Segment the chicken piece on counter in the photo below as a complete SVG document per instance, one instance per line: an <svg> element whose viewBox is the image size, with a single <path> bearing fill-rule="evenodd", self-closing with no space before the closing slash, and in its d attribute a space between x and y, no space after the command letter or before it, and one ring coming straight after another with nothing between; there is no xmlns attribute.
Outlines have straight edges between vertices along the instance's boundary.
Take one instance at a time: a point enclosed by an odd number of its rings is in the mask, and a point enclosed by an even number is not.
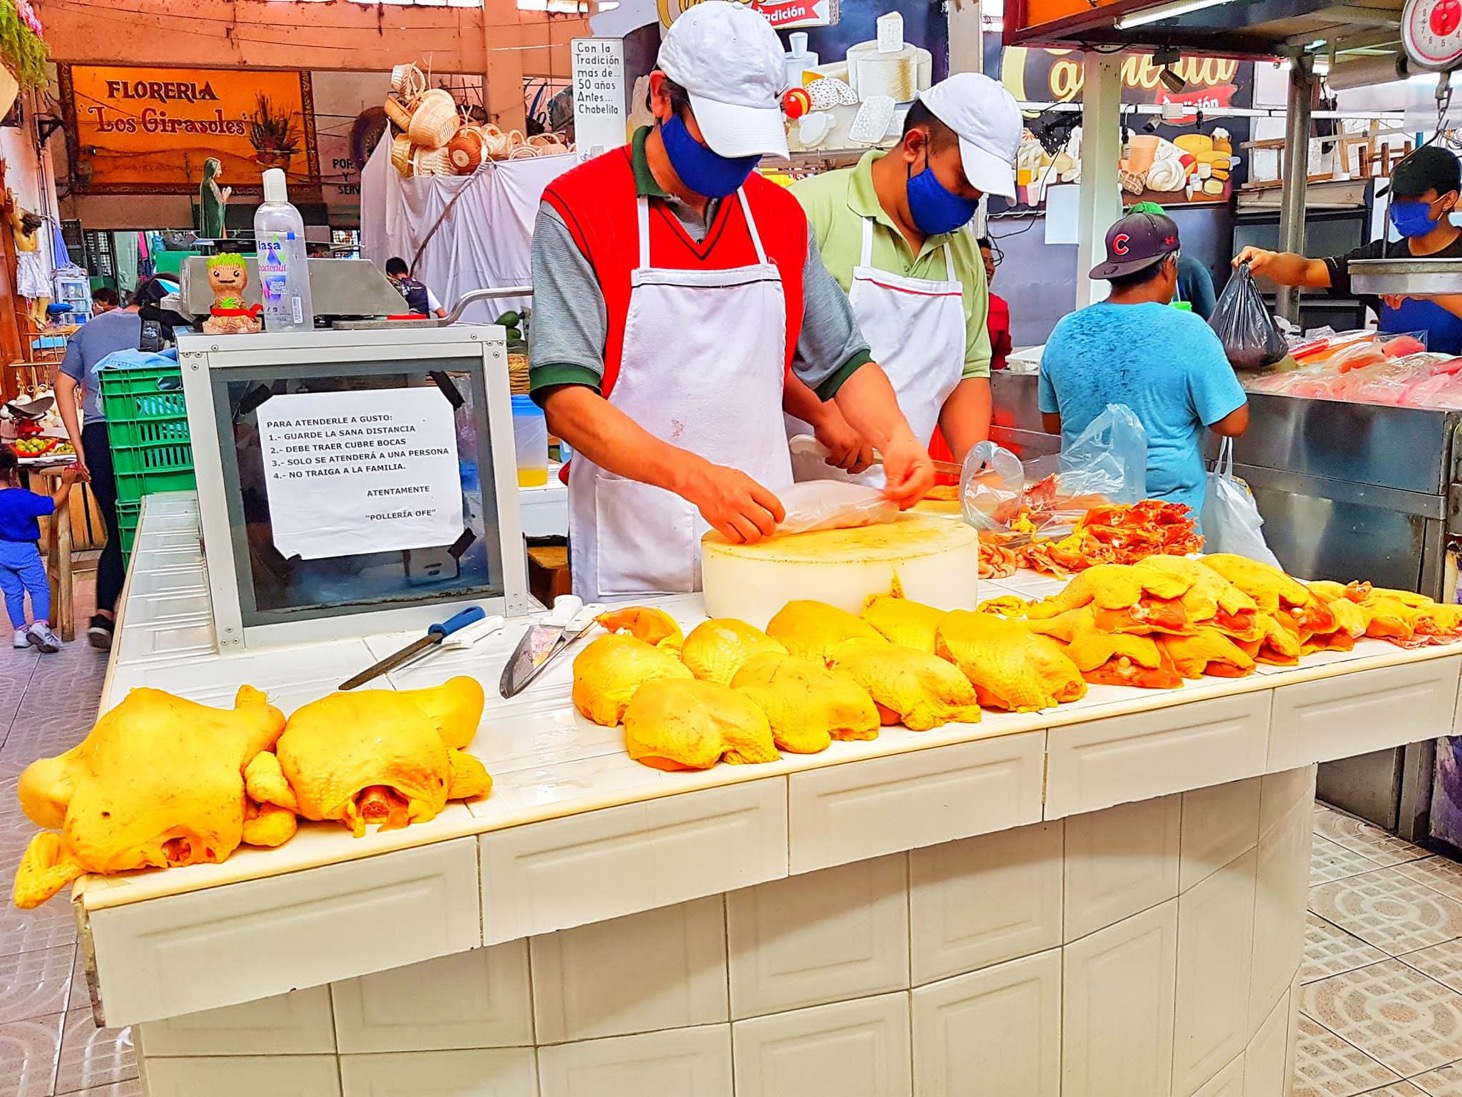
<svg viewBox="0 0 1462 1097"><path fill-rule="evenodd" d="M1323 600L1302 583L1276 568L1234 554L1215 554L1203 557L1201 562L1252 597L1256 602L1260 611L1272 615L1283 614L1289 617L1301 632L1330 633L1336 629L1334 615Z"/></svg>
<svg viewBox="0 0 1462 1097"><path fill-rule="evenodd" d="M869 598L862 612L862 618L887 640L895 644L913 648L933 654L935 649L935 636L938 625L947 611L906 599L896 585L894 592L887 595L876 595Z"/></svg>
<svg viewBox="0 0 1462 1097"><path fill-rule="evenodd" d="M639 687L624 713L625 749L633 760L660 770L706 769L723 760L732 764L770 762L779 758L767 716L747 696L725 685L687 678L659 678Z"/></svg>
<svg viewBox="0 0 1462 1097"><path fill-rule="evenodd" d="M794 753L815 753L826 749L832 740L869 740L877 738L881 717L868 691L849 675L829 670L819 660L770 652L755 656L738 671L731 686L754 702L767 716L777 748Z"/></svg>
<svg viewBox="0 0 1462 1097"><path fill-rule="evenodd" d="M1179 597L1188 618L1193 623L1215 628L1235 639L1252 641L1262 638L1263 625L1259 618L1259 608L1256 600L1215 571L1194 560L1175 556L1155 556L1143 562L1149 569L1167 572L1190 581L1190 588Z"/></svg>
<svg viewBox="0 0 1462 1097"><path fill-rule="evenodd" d="M767 634L784 645L789 653L828 662L833 649L845 641L859 639L886 642L881 634L868 622L849 612L822 602L807 600L794 600L786 604L768 623Z"/></svg>
<svg viewBox="0 0 1462 1097"><path fill-rule="evenodd" d="M1260 641L1240 642L1240 647L1257 662L1277 666L1296 666L1302 653L1302 642L1299 635L1275 617L1267 614L1263 617L1266 632Z"/></svg>
<svg viewBox="0 0 1462 1097"><path fill-rule="evenodd" d="M692 679L692 672L673 654L631 636L613 634L596 638L574 660L572 699L577 710L586 718L599 725L612 727L621 723L626 708L638 689L648 682L660 679Z"/></svg>
<svg viewBox="0 0 1462 1097"><path fill-rule="evenodd" d="M1204 676L1225 677L1242 677L1254 672L1255 660L1230 637L1213 628L1201 628L1193 636L1162 636L1157 641L1171 659L1179 674L1188 679L1197 679Z"/></svg>
<svg viewBox="0 0 1462 1097"><path fill-rule="evenodd" d="M681 659L697 679L729 685L740 669L749 661L759 655L767 653L786 655L788 651L783 645L747 623L736 619L723 618L706 621L697 626L684 640L681 650Z"/></svg>
<svg viewBox="0 0 1462 1097"><path fill-rule="evenodd" d="M634 606L612 610L600 615L595 620L609 633L627 632L635 638L672 655L678 656L683 642L683 634L677 622L666 612L657 608Z"/></svg>
<svg viewBox="0 0 1462 1097"><path fill-rule="evenodd" d="M60 756L36 760L21 773L17 794L26 816L46 830L30 842L15 876L13 897L18 908L35 908L82 875L222 862L242 843L276 845L294 835L294 816L288 812L247 803L244 772L249 763L273 746L285 728L284 716L259 690L243 685L231 711L208 707L150 688L133 689L120 704L101 717L83 742Z"/></svg>
<svg viewBox="0 0 1462 1097"><path fill-rule="evenodd" d="M982 715L975 689L956 667L935 655L912 648L891 644L879 637L875 640L853 639L836 646L830 661L833 670L846 674L871 695L884 724L900 723L914 731L926 731L950 722L971 723L979 721Z"/></svg>
<svg viewBox="0 0 1462 1097"><path fill-rule="evenodd" d="M389 830L435 818L450 800L486 796L493 782L480 761L465 752L480 724L485 699L482 686L472 677L459 676L431 689L339 691L302 707L293 713L272 754L258 754L247 770L250 793L315 821L341 821L359 838L373 822Z"/></svg>
<svg viewBox="0 0 1462 1097"><path fill-rule="evenodd" d="M1181 576L1154 568L1144 562L1133 565L1100 564L1086 570L1072 580L1060 593L1043 601L1030 604L1027 613L1031 618L1048 617L1091 604L1102 610L1121 610L1139 607L1155 621L1175 619L1175 614L1187 619L1178 600L1191 588L1192 582Z"/></svg>
<svg viewBox="0 0 1462 1097"><path fill-rule="evenodd" d="M981 602L977 608L977 612L993 614L998 616L1015 619L1021 619L1026 618L1030 604L1028 601L1015 595L1007 595Z"/></svg>
<svg viewBox="0 0 1462 1097"><path fill-rule="evenodd" d="M955 611L945 617L938 631L938 654L956 665L974 686L982 706L1016 712L1035 711L1078 699L1086 693L1086 685L1077 666L1053 639L1032 633L1025 625L989 614Z"/></svg>
<svg viewBox="0 0 1462 1097"><path fill-rule="evenodd" d="M1078 629L1065 654L1077 665L1087 683L1157 689L1179 688L1183 679L1164 649L1153 636L1098 632L1094 626Z"/></svg>

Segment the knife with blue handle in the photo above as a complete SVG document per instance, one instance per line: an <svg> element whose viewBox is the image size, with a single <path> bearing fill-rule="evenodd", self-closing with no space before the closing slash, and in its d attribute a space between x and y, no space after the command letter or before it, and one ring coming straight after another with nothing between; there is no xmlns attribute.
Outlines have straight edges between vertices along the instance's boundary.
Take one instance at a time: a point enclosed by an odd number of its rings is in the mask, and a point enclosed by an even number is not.
<svg viewBox="0 0 1462 1097"><path fill-rule="evenodd" d="M428 648L439 645L449 636L483 619L486 613L481 607L473 606L459 612L447 621L431 625L425 635L339 685L341 690L351 690L387 673L409 661Z"/></svg>

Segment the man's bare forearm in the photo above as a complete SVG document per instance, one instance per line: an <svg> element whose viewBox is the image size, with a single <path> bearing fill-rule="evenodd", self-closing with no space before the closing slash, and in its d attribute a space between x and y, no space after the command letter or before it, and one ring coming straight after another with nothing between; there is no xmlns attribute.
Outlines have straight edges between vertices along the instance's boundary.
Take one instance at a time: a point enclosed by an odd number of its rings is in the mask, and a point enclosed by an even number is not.
<svg viewBox="0 0 1462 1097"><path fill-rule="evenodd" d="M940 428L957 462L961 462L975 445L988 439L993 405L990 381L986 378L966 378L960 382L946 400L939 418Z"/></svg>
<svg viewBox="0 0 1462 1097"><path fill-rule="evenodd" d="M874 363L858 368L840 387L834 399L837 407L849 424L877 449L886 450L892 442L914 438L897 401L896 394L884 371Z"/></svg>

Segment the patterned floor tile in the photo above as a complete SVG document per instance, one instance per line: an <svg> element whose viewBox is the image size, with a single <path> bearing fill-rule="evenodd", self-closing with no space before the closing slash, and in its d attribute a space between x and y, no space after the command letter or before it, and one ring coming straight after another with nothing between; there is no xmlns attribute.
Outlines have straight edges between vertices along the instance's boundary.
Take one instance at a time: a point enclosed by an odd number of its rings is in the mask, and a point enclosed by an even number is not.
<svg viewBox="0 0 1462 1097"><path fill-rule="evenodd" d="M1427 948L1397 957L1403 962L1457 992L1462 994L1462 939Z"/></svg>
<svg viewBox="0 0 1462 1097"><path fill-rule="evenodd" d="M70 1010L65 1017L65 1027L61 1045L55 1092L61 1094L125 1081L139 1076L131 1028L98 1029L89 1008Z"/></svg>
<svg viewBox="0 0 1462 1097"><path fill-rule="evenodd" d="M1294 1097L1351 1097L1400 1080L1398 1076L1354 1046L1302 1014L1299 1020L1299 1030L1296 1054Z"/></svg>
<svg viewBox="0 0 1462 1097"><path fill-rule="evenodd" d="M1316 885L1365 873L1385 866L1380 863L1346 848L1316 834L1313 840L1311 859L1311 884Z"/></svg>
<svg viewBox="0 0 1462 1097"><path fill-rule="evenodd" d="M1429 1097L1425 1093L1410 1082L1401 1082L1365 1093L1362 1097Z"/></svg>
<svg viewBox="0 0 1462 1097"><path fill-rule="evenodd" d="M1309 1017L1405 1079L1462 1059L1462 996L1396 960L1389 960L1305 986L1301 992L1301 1009Z"/></svg>
<svg viewBox="0 0 1462 1097"><path fill-rule="evenodd" d="M1428 851L1389 834L1374 825L1322 806L1315 814L1315 831L1317 835L1380 864L1388 866L1429 857Z"/></svg>
<svg viewBox="0 0 1462 1097"><path fill-rule="evenodd" d="M0 1026L0 1092L10 1097L48 1097L52 1094L58 1054L63 1015L58 1014L47 1018L15 1022Z"/></svg>
<svg viewBox="0 0 1462 1097"><path fill-rule="evenodd" d="M1411 862L1396 867L1401 873L1452 899L1462 902L1462 866L1448 857L1440 856L1432 856L1419 861Z"/></svg>
<svg viewBox="0 0 1462 1097"><path fill-rule="evenodd" d="M73 967L75 947L63 946L0 957L0 1024L49 1016L65 1011Z"/></svg>
<svg viewBox="0 0 1462 1097"><path fill-rule="evenodd" d="M1429 1097L1462 1097L1462 1068L1455 1064L1416 1077L1412 1081Z"/></svg>
<svg viewBox="0 0 1462 1097"><path fill-rule="evenodd" d="M1403 875L1394 866L1314 887L1310 891L1310 909L1322 918L1391 955L1399 955L1462 937L1462 904L1450 899Z"/></svg>
<svg viewBox="0 0 1462 1097"><path fill-rule="evenodd" d="M10 904L7 895L0 905L0 956L64 946L74 946L77 938L74 914L64 896L59 896L38 909L27 911L19 910ZM8 871L0 870L0 879L9 880L13 875L13 866L9 866Z"/></svg>
<svg viewBox="0 0 1462 1097"><path fill-rule="evenodd" d="M1308 983L1356 969L1389 958L1387 954L1311 913L1307 921L1304 958L1301 974L1301 983Z"/></svg>

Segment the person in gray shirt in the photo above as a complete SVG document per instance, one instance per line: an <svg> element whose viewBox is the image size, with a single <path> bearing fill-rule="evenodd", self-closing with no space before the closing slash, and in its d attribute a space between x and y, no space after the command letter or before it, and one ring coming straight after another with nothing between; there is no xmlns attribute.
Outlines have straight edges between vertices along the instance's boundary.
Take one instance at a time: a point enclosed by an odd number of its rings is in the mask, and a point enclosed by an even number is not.
<svg viewBox="0 0 1462 1097"><path fill-rule="evenodd" d="M123 586L124 568L117 514L117 489L97 370L102 361L116 351L137 350L142 333L138 304L102 313L81 326L68 342L55 387L58 409L77 454L82 478L88 481L107 529L107 542L98 563L95 613L88 629L88 639L94 648L110 648L115 616L115 605ZM79 428L77 410L77 389L81 389L85 426ZM139 287L134 300L142 298L145 285Z"/></svg>

